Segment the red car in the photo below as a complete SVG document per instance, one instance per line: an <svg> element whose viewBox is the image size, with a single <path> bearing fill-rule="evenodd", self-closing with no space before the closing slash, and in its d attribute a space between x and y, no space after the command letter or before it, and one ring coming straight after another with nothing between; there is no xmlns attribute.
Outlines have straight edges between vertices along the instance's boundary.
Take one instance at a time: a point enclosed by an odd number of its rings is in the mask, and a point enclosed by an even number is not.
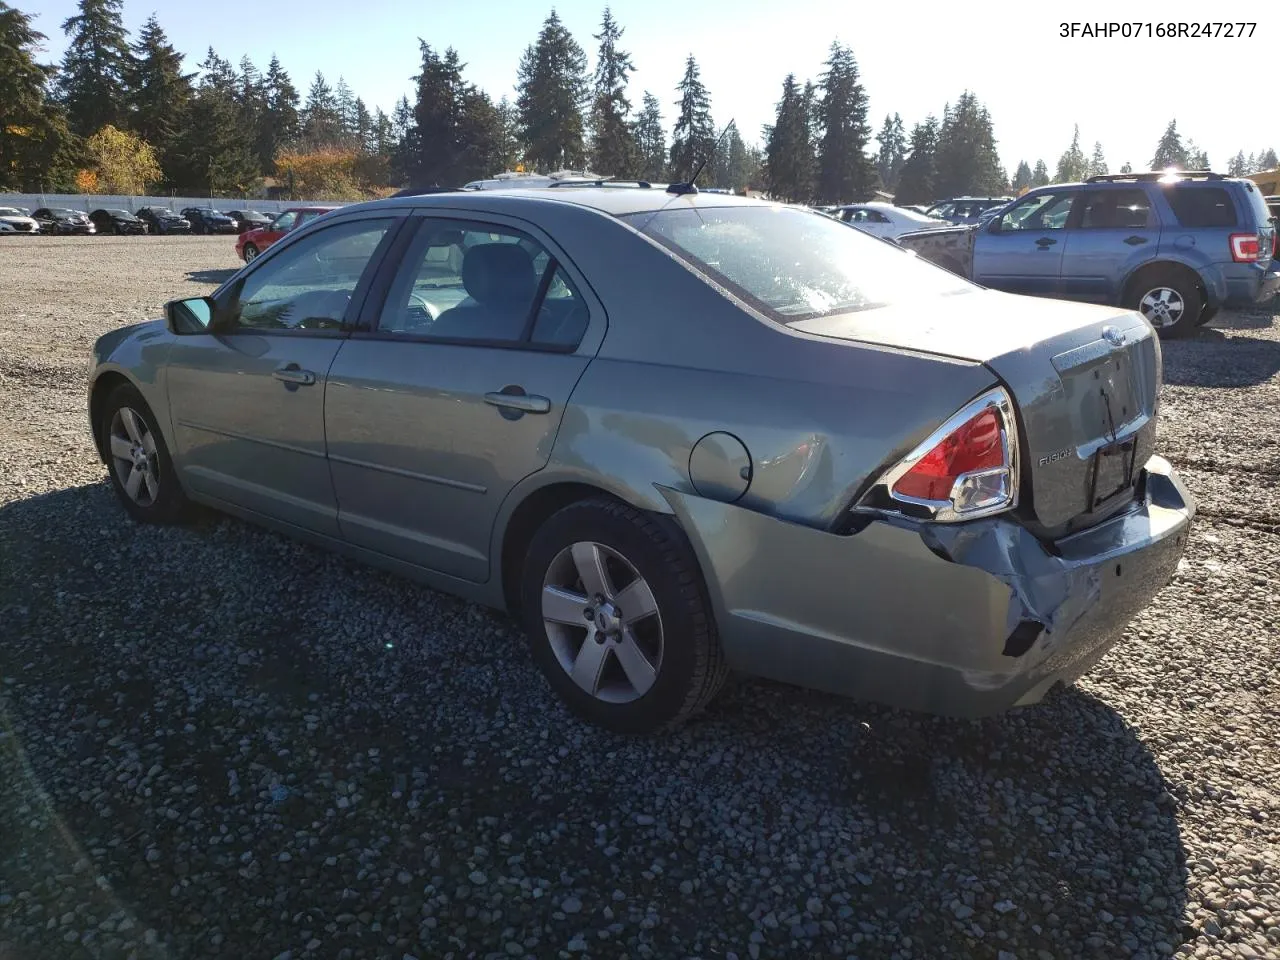
<svg viewBox="0 0 1280 960"><path fill-rule="evenodd" d="M236 254L246 263L250 262L266 249L290 231L319 216L337 208L336 206L310 206L286 209L266 226L246 231L239 235L236 244Z"/></svg>

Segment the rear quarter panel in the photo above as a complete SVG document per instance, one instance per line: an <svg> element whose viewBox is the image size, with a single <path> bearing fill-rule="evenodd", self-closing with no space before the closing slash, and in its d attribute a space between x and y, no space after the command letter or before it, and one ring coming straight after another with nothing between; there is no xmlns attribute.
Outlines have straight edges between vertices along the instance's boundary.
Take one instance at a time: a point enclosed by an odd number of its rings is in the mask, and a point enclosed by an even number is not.
<svg viewBox="0 0 1280 960"><path fill-rule="evenodd" d="M732 433L748 448L752 463L751 485L739 504L795 522L822 528L835 522L860 488L995 379L983 365L801 334L768 321L715 287L663 249L611 218L606 225L586 220L601 215L570 208L540 219L540 225L559 242L606 308L609 325L603 343L572 394L548 465L531 485L569 480L601 486L640 507L670 513L658 485L694 493L688 463L693 446L709 432Z"/></svg>

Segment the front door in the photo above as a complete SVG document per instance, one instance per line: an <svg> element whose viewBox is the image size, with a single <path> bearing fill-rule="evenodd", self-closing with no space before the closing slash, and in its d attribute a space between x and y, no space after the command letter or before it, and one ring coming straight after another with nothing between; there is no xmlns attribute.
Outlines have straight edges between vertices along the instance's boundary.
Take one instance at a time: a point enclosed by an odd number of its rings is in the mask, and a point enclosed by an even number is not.
<svg viewBox="0 0 1280 960"><path fill-rule="evenodd" d="M326 460L323 413L329 370L355 316L375 263L398 220L384 215L337 222L259 260L218 295L210 332L176 338L167 363L168 396L182 481L191 490L291 524L337 537L338 533L336 503Z"/></svg>
<svg viewBox="0 0 1280 960"><path fill-rule="evenodd" d="M1016 294L1057 295L1064 245L1063 236L1075 193L1046 192L1028 196L979 231L975 239L973 279L980 284Z"/></svg>
<svg viewBox="0 0 1280 960"><path fill-rule="evenodd" d="M1123 293L1122 284L1138 267L1156 258L1160 239L1160 228L1145 191L1139 187L1112 188L1108 187L1083 193L1066 231L1061 274L1062 296L1099 303L1119 303Z"/></svg>
<svg viewBox="0 0 1280 960"><path fill-rule="evenodd" d="M356 333L342 347L330 372L325 422L342 534L351 543L455 577L480 583L490 576L489 545L496 513L512 487L547 463L568 399L600 337L585 336L604 321L599 308L582 293L586 288L545 241L507 223L425 218L391 281L374 330Z"/></svg>

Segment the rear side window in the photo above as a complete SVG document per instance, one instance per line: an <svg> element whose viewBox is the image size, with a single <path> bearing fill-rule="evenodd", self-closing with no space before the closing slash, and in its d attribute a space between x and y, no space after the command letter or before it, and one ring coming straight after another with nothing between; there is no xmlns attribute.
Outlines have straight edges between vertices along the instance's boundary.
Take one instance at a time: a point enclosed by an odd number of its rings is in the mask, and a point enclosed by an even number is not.
<svg viewBox="0 0 1280 960"><path fill-rule="evenodd" d="M1113 228L1134 229L1147 227L1150 205L1146 193L1140 189L1119 189L1090 192L1085 197L1080 225L1082 229L1098 229Z"/></svg>
<svg viewBox="0 0 1280 960"><path fill-rule="evenodd" d="M1260 227L1266 226L1269 219L1275 215L1274 210L1268 210L1267 202L1259 190L1248 183L1242 185L1252 210L1255 222Z"/></svg>
<svg viewBox="0 0 1280 960"><path fill-rule="evenodd" d="M1166 189L1165 195L1180 225L1184 227L1234 227L1238 224L1235 207L1227 190L1219 187L1176 186Z"/></svg>

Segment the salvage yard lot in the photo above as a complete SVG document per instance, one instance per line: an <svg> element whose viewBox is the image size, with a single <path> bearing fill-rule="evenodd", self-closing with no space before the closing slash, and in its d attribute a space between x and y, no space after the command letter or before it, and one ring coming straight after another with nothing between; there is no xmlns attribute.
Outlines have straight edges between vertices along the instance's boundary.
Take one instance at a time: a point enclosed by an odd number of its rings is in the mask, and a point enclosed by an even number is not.
<svg viewBox="0 0 1280 960"><path fill-rule="evenodd" d="M100 332L157 314L165 299L205 293L237 266L229 237L7 239L0 252L0 958L55 957L624 957L1161 957L1280 956L1280 316L1275 306L1221 316L1193 340L1166 344L1160 451L1181 468L1202 509L1179 575L1078 688L1002 718L967 723L908 714L754 680L734 680L707 712L678 733L651 739L618 738L572 720L549 693L507 618L225 518L207 516L190 528L139 528L125 518L93 453L84 415L86 351Z"/></svg>

